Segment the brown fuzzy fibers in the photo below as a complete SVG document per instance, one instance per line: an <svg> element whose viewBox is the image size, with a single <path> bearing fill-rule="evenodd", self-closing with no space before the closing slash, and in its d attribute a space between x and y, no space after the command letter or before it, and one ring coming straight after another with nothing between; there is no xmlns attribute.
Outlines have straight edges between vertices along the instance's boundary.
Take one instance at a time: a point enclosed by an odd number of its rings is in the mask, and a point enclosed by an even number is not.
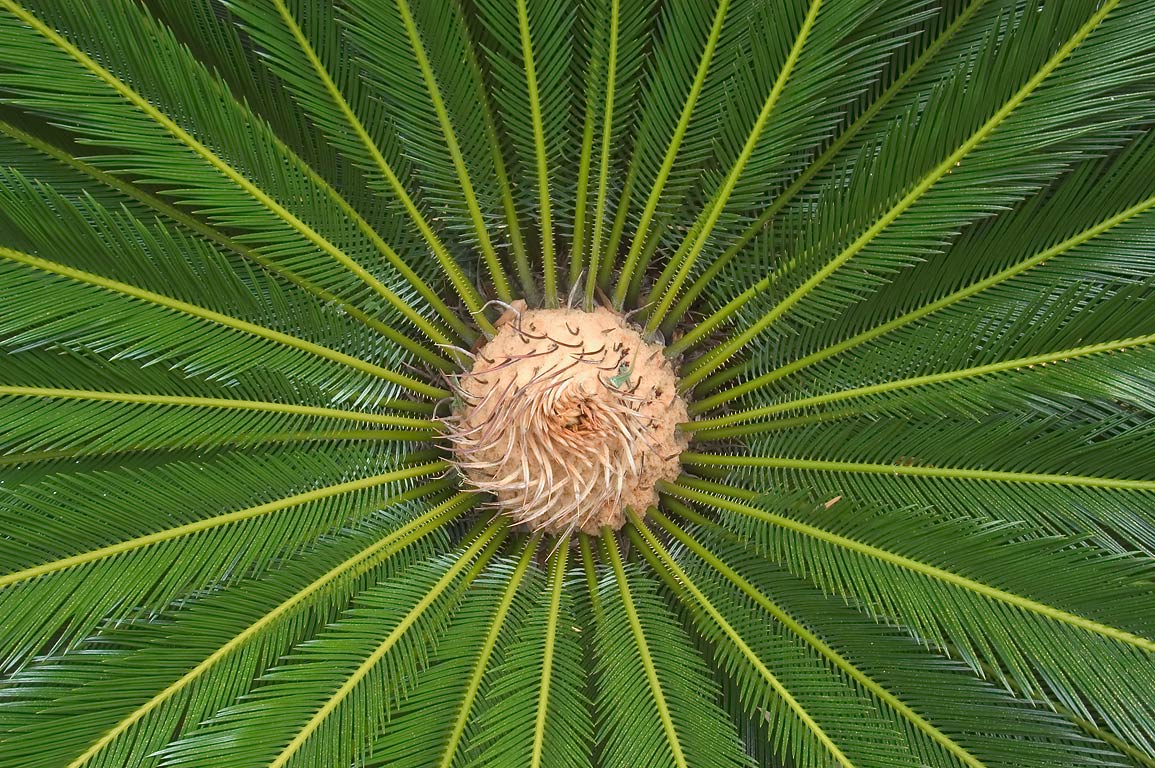
<svg viewBox="0 0 1155 768"><path fill-rule="evenodd" d="M679 456L689 441L675 426L688 420L686 405L678 394L676 377L659 344L649 344L619 315L601 307L589 312L572 309L526 310L520 301L502 319L497 336L477 350L473 369L457 378L458 406L447 420L456 462L471 487L494 494L498 508L532 529L560 535L577 530L596 535L605 525L616 530L625 523L627 507L640 514L657 502L656 481L676 479L680 471Z"/></svg>

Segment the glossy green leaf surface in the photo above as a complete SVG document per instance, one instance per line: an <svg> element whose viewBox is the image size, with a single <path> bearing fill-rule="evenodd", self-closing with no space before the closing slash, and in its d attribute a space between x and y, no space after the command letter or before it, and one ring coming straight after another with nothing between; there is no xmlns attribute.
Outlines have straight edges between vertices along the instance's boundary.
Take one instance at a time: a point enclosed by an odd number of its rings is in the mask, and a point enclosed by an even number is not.
<svg viewBox="0 0 1155 768"><path fill-rule="evenodd" d="M0 0L0 765L33 768L573 767L974 768L1155 766L1155 11L1142 0ZM623 530L556 538L520 529L461 481L442 433L452 377L516 298L534 307L613 307L666 346L691 412L680 479L661 483L658 508L635 510Z"/></svg>

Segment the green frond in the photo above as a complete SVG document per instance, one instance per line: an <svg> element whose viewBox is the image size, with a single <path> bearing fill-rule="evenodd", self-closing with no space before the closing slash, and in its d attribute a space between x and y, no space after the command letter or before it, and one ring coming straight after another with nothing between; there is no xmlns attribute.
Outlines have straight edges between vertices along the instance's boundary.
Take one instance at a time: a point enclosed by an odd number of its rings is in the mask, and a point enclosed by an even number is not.
<svg viewBox="0 0 1155 768"><path fill-rule="evenodd" d="M457 243L476 243L483 255L498 298L508 302L512 300L508 281L489 233L489 226L501 222L495 200L480 200L473 178L484 179L495 175L494 156L483 118L475 103L480 81L480 71L463 52L466 45L460 17L451 8L436 24L440 43L460 48L456 62L445 55L432 60L418 25L417 14L426 22L430 14L402 0L397 3L397 13L380 13L374 5L361 2L350 5L347 27L358 49L358 56L374 86L374 94L382 101L397 129L406 155L417 169L424 198L437 207L439 221ZM440 78L434 70L434 61L447 69ZM451 91L443 96L443 82Z"/></svg>
<svg viewBox="0 0 1155 768"><path fill-rule="evenodd" d="M758 441L760 457L705 456L691 459L703 467L742 465L738 472L754 488L766 481L776 488L808 488L814 502L845 496L886 506L930 508L975 519L1030 523L1040 534L1059 533L1090 537L1106 549L1153 551L1151 502L1155 479L1151 474L1151 423L1122 418L1066 420L1062 415L1033 419L1004 416L981 419L937 418L910 428L905 419L856 419L835 425L786 430Z"/></svg>
<svg viewBox="0 0 1155 768"><path fill-rule="evenodd" d="M314 372L312 380L301 376L308 385L331 379L318 373L316 358L344 365L357 380L381 380L369 400L381 400L397 393L399 386L427 396L442 397L447 391L347 354L273 329L25 253L0 246L0 274L4 302L18 314L0 328L5 347L14 351L54 346L89 348L158 362L167 358L177 358L177 364L203 370L208 377L246 358L254 368L262 347L268 357L281 357L281 361L260 361L282 375ZM360 394L347 391L328 395L338 402ZM108 313L115 306L117 324L110 323ZM25 288L32 281L39 289L31 292Z"/></svg>
<svg viewBox="0 0 1155 768"><path fill-rule="evenodd" d="M22 664L28 657L67 646L104 623L150 614L192 590L205 589L251 569L266 568L317 538L354 523L384 497L406 490L405 481L444 470L443 463L426 463L339 482L346 469L335 455L327 473L302 477L303 466L311 466L308 451L282 456L227 456L209 462L165 464L155 469L128 469L46 476L43 480L5 485L2 515L16 534L4 542L6 571L0 578L0 609L4 616L5 666ZM212 484L196 480L208 472L218 473ZM58 543L61 531L68 531L67 549ZM129 514L139 503L151 514ZM269 499L252 505L252 498Z"/></svg>
<svg viewBox="0 0 1155 768"><path fill-rule="evenodd" d="M524 617L517 637L505 652L484 695L478 702L479 710L464 765L475 766L580 766L589 764L588 746L593 736L589 705L584 696L584 678L578 633L582 628L575 623L573 599L565 585L573 578L567 570L568 550L563 545L550 556L548 582L534 597L532 606Z"/></svg>
<svg viewBox="0 0 1155 768"><path fill-rule="evenodd" d="M331 183L356 172L308 121L300 120L291 95L259 60L259 52L250 45L244 32L224 0L142 0L142 4L163 26L168 28L177 42L190 51L193 57L219 76L237 100L244 103L270 127L278 138L283 141L311 167ZM369 193L357 186L342 191L361 210L368 210Z"/></svg>
<svg viewBox="0 0 1155 768"><path fill-rule="evenodd" d="M340 56L342 40L332 10L319 14L315 8L305 15L299 2L276 0L271 4L241 1L230 3L230 8L245 24L245 29L261 50L263 60L275 67L278 78L292 89L296 101L337 147L367 175L368 183L391 194L433 252L442 270L472 313L479 313L481 304L477 292L428 222L399 178L385 152L395 156L399 153L398 141L385 141L370 134L358 114L365 114L375 125L384 122L366 109L372 103L359 86L359 72ZM415 286L425 299L435 306L442 306L440 299L431 289L415 281ZM344 75L339 83L332 74L332 70ZM484 329L489 331L484 317L477 317Z"/></svg>
<svg viewBox="0 0 1155 768"><path fill-rule="evenodd" d="M969 3L947 3L920 34L915 33L891 63L892 80L882 80L887 86L875 85L875 90L882 90L866 101L865 106L809 164L799 170L789 185L776 196L723 252L695 279L671 311L673 318L683 318L690 307L707 287L712 286L731 262L738 258L748 259L747 249L778 214L815 178L826 171L828 166L890 103L899 94L927 68L936 66L939 61L950 62L949 45L957 42L957 36L980 10L988 12L994 7L985 0L975 0ZM687 348L689 340L683 342L678 348Z"/></svg>
<svg viewBox="0 0 1155 768"><path fill-rule="evenodd" d="M152 291L180 291L174 298L214 311L257 323L274 321L279 313L301 317L301 328L285 328L298 333L309 333L314 327L340 323L341 318L326 318L312 296L301 296L263 277L253 266L230 258L202 240L179 232L173 233L157 217L135 217L122 208L100 206L88 197L71 200L15 171L0 172L0 195L7 217L22 238L38 253L76 268ZM339 328L332 336L354 335L354 328Z"/></svg>
<svg viewBox="0 0 1155 768"><path fill-rule="evenodd" d="M340 311L400 346L427 364L448 371L451 367L449 361L329 291L273 263L251 247L227 235L137 186L129 183L69 154L61 148L39 139L12 125L0 121L0 164L19 177L34 178L39 189L33 196L43 196L47 188L82 207L90 207L93 201L108 209L126 208L135 218L147 221L158 214L162 219L174 222L198 238L224 248L226 253L234 253L285 279L324 302L338 306ZM29 190L27 184L13 185L8 190L11 194L22 187L26 196ZM243 265L235 265L238 272L249 272ZM26 197L17 204L27 205ZM32 221L43 223L33 215Z"/></svg>
<svg viewBox="0 0 1155 768"><path fill-rule="evenodd" d="M810 767L831 763L843 766L872 765L864 760L876 746L895 742L897 733L880 731L877 714L860 702L848 702L851 693L838 683L824 691L818 682L821 669L815 659L806 657L795 644L783 643L778 631L767 632L765 626L755 621L750 606L721 595L703 583L694 581L645 526L633 526L629 535L655 570L665 578L677 596L695 616L697 630L711 642L726 674L732 677L746 713L764 717L769 723L774 751ZM823 701L843 700L840 707L823 707Z"/></svg>
<svg viewBox="0 0 1155 768"><path fill-rule="evenodd" d="M592 214L584 217L575 210L575 253L581 254L577 244L578 233L584 231L583 223L592 219L590 235L590 254L585 291L585 306L592 307L596 286L606 266L614 263L614 254L606 250L605 244L613 228L610 206L615 204L623 208L620 196L625 192L611 186L611 176L623 142L637 130L638 118L632 107L642 88L646 42L653 33L649 28L654 15L649 4L637 5L610 0L607 14L605 1L597 7L601 14L591 24L591 60L600 62L604 56L605 77L604 88L591 72L588 92L587 119L593 128L600 111L601 127L595 138L598 156L596 174L591 167L590 174L596 178L596 197ZM595 98L599 91L604 92L604 101Z"/></svg>
<svg viewBox="0 0 1155 768"><path fill-rule="evenodd" d="M1134 403L1139 406L1149 405L1149 392L1140 385L1135 375L1126 376L1128 369L1141 369L1149 358L1155 335L1143 335L1072 348L1060 349L1042 354L866 386L769 405L727 416L700 420L691 425L693 431L706 432L715 437L730 437L774 428L770 422L738 430L719 429L732 424L751 421L785 412L810 409L845 400L868 399L863 409L879 413L911 407L908 403L918 398L899 397L889 402L876 395L903 394L926 387L964 382L962 386L942 387L935 399L940 410L954 405L953 410L975 413L1007 406L1009 400L1020 406L1033 391L1058 392L1072 399L1116 399ZM1135 328L1133 315L1146 316L1138 304L1150 292L1144 289L1139 295L1129 291L1120 291L1133 310L1116 323L1129 331ZM1103 361L1095 356L1110 356L1122 371L1117 379L1104 370ZM968 379L991 376L978 386L970 386ZM838 408L822 414L821 418L838 418ZM1041 370L1038 376L1030 373L1037 367ZM1045 370L1048 365L1055 366L1051 371Z"/></svg>
<svg viewBox="0 0 1155 768"><path fill-rule="evenodd" d="M724 29L732 29L740 24L725 25L727 18L742 18L742 7L732 10L730 0L720 0L715 7L703 2L670 3L664 10L658 24L658 46L642 100L638 130L615 233L611 235L610 250L616 253L626 213L634 208L631 192L643 207L629 240L629 249L621 265L622 277L613 294L615 304L621 306L632 286L642 278L637 268L646 243L658 241L649 233L656 214L662 219L659 204L664 201L667 207L684 197L690 174L696 173L695 164L704 160L710 148L709 142L701 140L702 128L698 128L687 137L695 111L698 115L697 126L712 126L710 115L718 110L720 88L706 88L707 102L702 110L697 107ZM642 185L633 191L634 182Z"/></svg>
<svg viewBox="0 0 1155 768"><path fill-rule="evenodd" d="M719 167L726 169L721 179L709 182L715 188L690 233L671 256L650 294L655 306L649 313L646 328L653 331L663 324L667 312L708 244L724 242L728 221L745 219L745 212L759 205L766 189L776 187L842 115L842 110L874 79L876 72L902 41L902 30L917 18L920 3L890 3L883 9L873 2L814 3L776 8L772 4L751 20L750 57L753 65L738 73L728 114L732 115L718 141ZM853 57L844 47L850 39L855 40ZM760 98L766 83L773 83L764 98ZM875 41L866 48L858 40ZM784 31L798 29L792 36Z"/></svg>
<svg viewBox="0 0 1155 768"><path fill-rule="evenodd" d="M1123 9L1112 15L1117 3L1107 3L1087 19L1073 3L1061 5L1045 36L1033 24L985 48L979 60L993 68L1039 59L1038 66L1012 94L995 96L988 90L967 89L960 81L942 90L942 102L909 117L902 132L889 135L876 161L903 162L909 175L882 172L855 174L856 183L871 184L882 178L913 178L909 188L856 190L857 200L896 200L880 215L865 211L866 229L848 228L844 246L837 246L840 236L831 237L833 227L809 228L827 241L803 238L793 246L801 253L831 249L835 255L821 265L749 327L695 362L683 377L686 388L694 385L773 323L791 312L803 324L816 324L846 306L853 297L868 294L882 284L881 275L907 268L919 253L940 247L954 229L981 219L1041 188L1060 174L1066 165L1102 148L1113 127L1130 124L1147 110L1144 100L1123 98L1118 103L1087 97L1114 90L1148 77L1145 67L1133 67L1123 39L1149 40L1148 15ZM945 123L932 118L944 114L988 115L981 124ZM837 270L852 259L862 267L853 278ZM1050 34L1056 29L1071 30L1056 51ZM911 145L929 149L931 153L921 159L906 149ZM1054 103L1080 105L1055 115ZM1088 141L1088 124L1098 127L1101 135ZM842 223L854 216L830 210ZM939 149L944 143L955 148L942 157ZM1108 35L1115 41L1110 46L1097 43ZM919 165L929 169L916 176Z"/></svg>
<svg viewBox="0 0 1155 768"><path fill-rule="evenodd" d="M74 200L87 197L104 207L126 206L133 215L142 216L148 209L148 205L141 205L141 198L147 193L135 187L136 200L132 195L133 186L74 156L66 149L30 132L13 123L0 120L0 166L8 175L35 180L37 186L53 189L67 199ZM43 131L45 126L39 124L37 128ZM6 183L5 192L12 193ZM165 205L158 199L154 198L158 204ZM6 109L3 114L11 118Z"/></svg>
<svg viewBox="0 0 1155 768"><path fill-rule="evenodd" d="M659 598L659 583L648 574L624 565L617 543L606 536L605 547L612 567L599 584L599 610L595 641L599 678L597 707L604 718L604 763L616 766L688 766L706 764L722 766L749 766L749 759L744 753L735 731L716 704L717 689L689 638Z"/></svg>
<svg viewBox="0 0 1155 768"><path fill-rule="evenodd" d="M476 7L478 19L495 43L486 59L493 77L501 84L494 92L505 130L513 140L513 155L526 183L521 192L522 217L530 210L539 227L538 244L542 256L541 277L547 306L558 305L556 247L565 242L566 222L572 220L568 185L563 180L568 174L566 153L576 134L573 117L578 90L572 80L571 66L574 11L564 3L547 0L519 0L514 4L488 0L478 0Z"/></svg>
<svg viewBox="0 0 1155 768"><path fill-rule="evenodd" d="M475 735L474 707L520 628L532 602L527 592L542 585L529 566L537 551L538 539L529 539L517 560L494 561L480 577L461 606L424 678L406 700L403 711L392 719L384 734L374 745L373 754L381 757L370 764L441 767L455 766L468 751L467 741ZM439 745L438 749L430 749L431 744ZM455 713L453 717L446 717L447 712Z"/></svg>
<svg viewBox="0 0 1155 768"><path fill-rule="evenodd" d="M667 487L673 495L709 504L771 526L731 523L770 557L821 586L863 606L881 618L909 626L916 637L957 653L977 671L990 667L1028 694L1052 695L1075 711L1106 723L1109 730L1129 742L1150 730L1154 713L1144 706L1133 706L1152 683L1150 657L1155 648L1145 616L1150 614L1149 574L1139 562L1130 576L1106 565L1119 558L1078 547L1075 539L1019 542L1015 527L925 520L925 513L874 512L847 502L856 514L822 515L829 528L816 524L821 519L811 511L804 523L793 511L776 512L673 485ZM1079 648L1080 658L1095 659L1089 669L1057 662L1055 648ZM1086 601L1087 585L1109 592L1113 585L1103 580L1107 573L1121 593L1119 601ZM1034 569L1035 562L1051 562L1065 574L1062 582ZM917 539L911 540L909 515L923 518ZM1022 554L1010 557L1000 554L1019 548ZM948 541L951 562L942 561ZM933 606L953 606L950 612ZM1110 690L1102 681L1113 680Z"/></svg>
<svg viewBox="0 0 1155 768"><path fill-rule="evenodd" d="M1155 13L1141 0L0 0L0 764L33 768L300 767L385 768L696 768L1155 768ZM642 484L617 531L510 524L514 506L564 506L567 485L554 475L493 495L470 491L479 463L455 439L471 428L506 447L510 481L553 462L515 421L462 424L472 383L515 410L526 389L494 387L470 371L493 338L519 336L530 377L565 382L592 359L576 351L568 369L539 362L568 352L522 313L547 307L616 312L664 351L689 414L668 456L646 429L565 464L594 483L574 504L626 492L625 460ZM535 410L578 448L618 417L562 414L557 400ZM667 394L642 373L604 365L624 404Z"/></svg>
<svg viewBox="0 0 1155 768"><path fill-rule="evenodd" d="M96 17L53 6L54 18L107 51L136 51L140 59L120 60L125 71L114 73L15 0L5 0L0 20L7 42L0 64L10 70L5 85L21 103L50 118L64 121L72 131L110 148L132 148L133 155L101 155L96 159L139 182L172 186L181 191L178 201L212 217L218 225L260 233L267 255L289 265L304 257L329 271L326 281L342 280L344 289L369 287L434 341L448 344L448 337L418 312L404 296L419 290L444 319L454 317L421 278L407 267L376 231L311 170L270 134L164 31L142 15L124 8L120 12L102 11L101 18L117 18L118 27L94 23ZM334 242L358 242L356 254L385 254L406 282L394 279L393 289ZM194 86L200 95L193 100L203 112L182 114L189 126L180 124L155 103L183 104ZM29 59L54 70L52 81L18 74ZM149 79L145 73L182 65L181 78ZM61 100L53 93L62 82L72 83L71 96L86 95L83 101ZM229 138L228 159L204 143ZM133 45L132 40L151 39L155 45L146 48ZM337 211L326 211L321 201L332 203ZM139 83L154 90L143 94ZM261 178L264 189L250 179ZM295 272L314 277L296 267Z"/></svg>
<svg viewBox="0 0 1155 768"><path fill-rule="evenodd" d="M876 301L868 302L860 317L851 316L830 330L829 345L703 399L691 406L700 413L760 389L764 399L778 388L771 385L812 365L811 375L822 376L835 371L840 383L847 381L852 358L856 371L869 375L870 360L885 349L888 358L908 348L925 364L964 365L977 354L989 356L991 350L940 344L943 335L965 323L987 322L976 317L975 308L985 304L990 316L1018 314L1028 307L1036 318L1049 315L1053 322L1079 323L1067 337L1077 347L1084 333L1093 332L1099 323L1082 323L1082 314L1072 315L1067 306L1048 307L1049 302L1077 302L1084 296L1102 311L1105 306L1129 303L1129 296L1114 296L1107 290L1142 283L1149 275L1150 247L1144 233L1150 225L1155 188L1141 180L1151 179L1155 161L1152 140L1149 136L1134 142L1116 156L1082 164L1045 194L1031 199L990 226L971 230L951 249L902 281L903 292L884 287ZM1017 322L1001 331L991 322L988 333L1014 331L1014 346L1021 349L1030 338L1042 340L1053 325ZM965 265L967 272L956 277L938 267L948 263ZM874 316L880 311L893 314L896 308L912 308L880 324ZM1040 247L1037 236L1043 231L1058 242ZM1047 346L1031 344L1028 354L1047 351ZM1135 336L1135 331L1120 323L1122 337ZM849 352L851 359L831 360ZM1147 319L1133 313L1140 326Z"/></svg>
<svg viewBox="0 0 1155 768"><path fill-rule="evenodd" d="M173 450L192 447L207 448L228 445L242 435L248 440L272 437L290 430L321 435L340 427L373 425L395 428L373 432L378 440L418 440L440 431L432 420L263 401L102 391L0 386L0 412L5 420L13 425L0 444L0 454L34 453L39 450L81 450L94 454L122 451Z"/></svg>
<svg viewBox="0 0 1155 768"><path fill-rule="evenodd" d="M427 665L437 637L443 634L464 590L477 577L502 537L501 524L493 523L462 551L418 564L384 588L375 586L361 593L346 614L317 637L298 646L282 663L265 674L259 687L242 702L225 709L165 750L167 764L201 763L208 754L219 765L252 765L258 762L272 766L312 765L332 759L345 763L364 756L375 732L379 732L418 674ZM342 724L351 718L362 727L351 730ZM345 660L339 665L332 664L334 654Z"/></svg>
<svg viewBox="0 0 1155 768"><path fill-rule="evenodd" d="M200 722L249 692L254 678L293 647L338 618L341 607L355 594L382 579L393 578L445 545L445 536L437 535L439 527L467 506L470 500L460 495L430 508L395 498L392 512L368 523L353 535L337 541L325 552L310 552L288 568L237 581L230 590L205 595L167 622L131 625L116 636L121 650L104 654L110 672L86 681L87 671L62 659L51 659L12 679L22 713L11 718L15 725L4 754L27 765L118 766L142 754L152 755L146 765L159 764L158 750L179 733L183 719ZM20 725L34 722L36 711L48 704L70 714L49 744L38 742ZM110 710L119 718L110 729Z"/></svg>
<svg viewBox="0 0 1155 768"><path fill-rule="evenodd" d="M681 532L667 519L659 518L660 525L696 554L710 568L724 576L775 620L829 661L832 673L845 675L893 712L894 720L904 728L911 744L932 765L949 759L940 752L949 752L959 763L966 766L1048 764L1055 761L1092 765L1105 758L1100 749L1088 745L1079 750L1080 734L1068 719L1030 706L992 684L971 677L963 664L927 651L925 646L865 617L839 601L768 563L721 529L710 526L708 534L695 540L690 533ZM1031 745L1030 753L1009 746L1005 739L989 737L985 729L994 718ZM678 513L692 520L697 515L679 506ZM834 648L825 638L833 637L842 648Z"/></svg>

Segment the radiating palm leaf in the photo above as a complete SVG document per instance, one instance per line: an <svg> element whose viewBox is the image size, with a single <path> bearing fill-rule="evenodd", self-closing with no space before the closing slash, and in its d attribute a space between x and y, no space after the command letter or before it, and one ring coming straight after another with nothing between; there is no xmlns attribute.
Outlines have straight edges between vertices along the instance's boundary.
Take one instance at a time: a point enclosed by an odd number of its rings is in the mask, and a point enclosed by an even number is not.
<svg viewBox="0 0 1155 768"><path fill-rule="evenodd" d="M35 768L384 766L681 766L998 768L1155 765L1155 76L1155 16L1145 0L165 0L0 0L0 764ZM468 490L450 441L458 376L521 308L621 310L666 351L689 405L680 478L658 482L657 508L628 510L623 529L556 536L509 527L496 499Z"/></svg>

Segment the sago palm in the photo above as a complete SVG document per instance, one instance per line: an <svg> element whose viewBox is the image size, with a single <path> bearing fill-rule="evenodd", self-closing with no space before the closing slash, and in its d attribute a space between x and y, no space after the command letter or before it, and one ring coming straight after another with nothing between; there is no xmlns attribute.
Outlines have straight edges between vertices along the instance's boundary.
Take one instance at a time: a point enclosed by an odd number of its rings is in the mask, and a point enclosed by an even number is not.
<svg viewBox="0 0 1155 768"><path fill-rule="evenodd" d="M459 766L932 766L1155 766L1155 9L1149 0L0 0L0 765L24 768Z"/></svg>

